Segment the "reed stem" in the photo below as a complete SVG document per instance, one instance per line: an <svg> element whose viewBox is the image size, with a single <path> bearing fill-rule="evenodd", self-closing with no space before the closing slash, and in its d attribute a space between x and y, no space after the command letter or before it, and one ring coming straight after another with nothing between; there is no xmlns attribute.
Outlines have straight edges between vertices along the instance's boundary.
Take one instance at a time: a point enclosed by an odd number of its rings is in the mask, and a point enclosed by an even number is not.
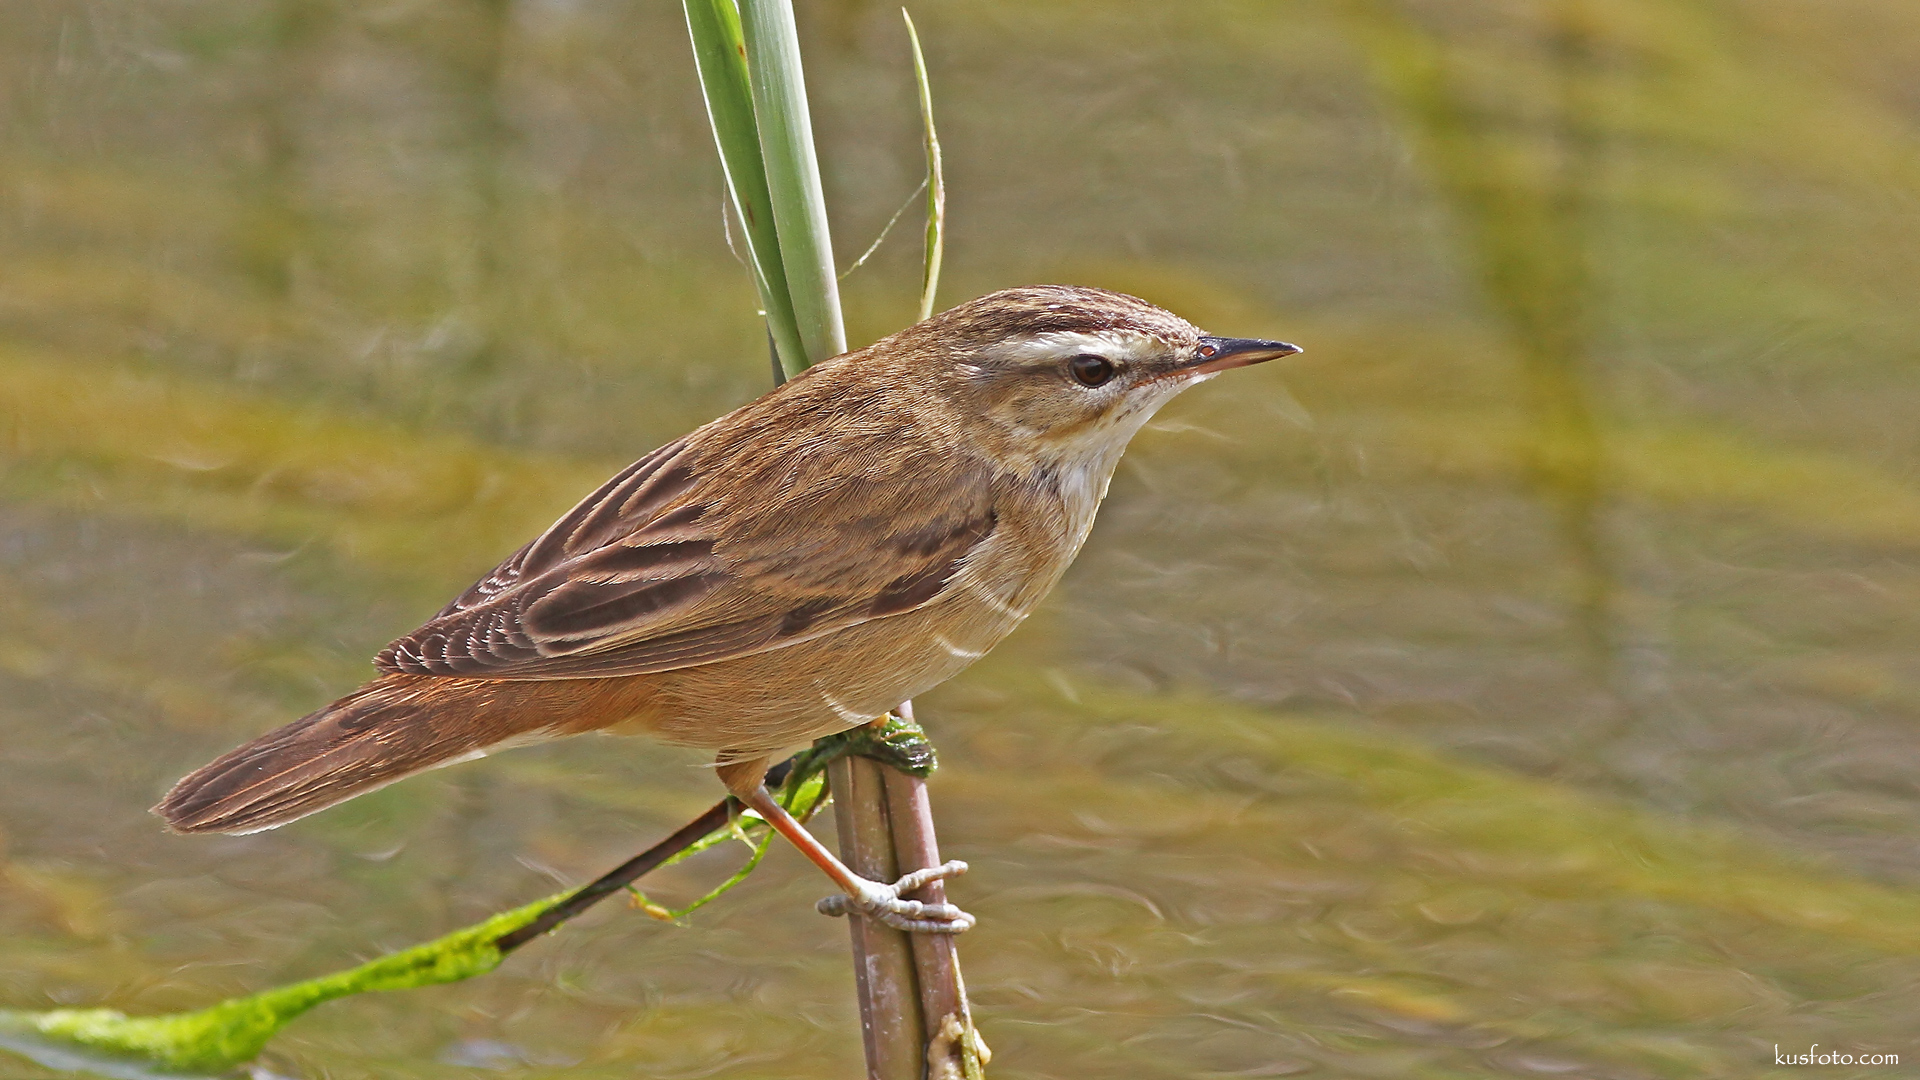
<svg viewBox="0 0 1920 1080"><path fill-rule="evenodd" d="M780 369L788 377L847 349L836 272L791 0L712 0L684 0L708 106L733 198L749 236L749 251ZM850 919L869 1080L920 1080L926 1076L979 1076L986 1050L972 1029L953 940L947 935L906 935L870 919ZM893 881L901 871L939 864L930 805L923 782L864 759L844 757L828 768L843 859L855 872L874 880ZM925 62L911 18L907 17L924 128L928 171L927 232L919 315L931 315L943 251L945 190ZM944 888L936 882L920 899L944 898ZM749 101L740 99L743 79Z"/></svg>
<svg viewBox="0 0 1920 1080"><path fill-rule="evenodd" d="M871 919L854 917L850 923L862 1032L869 1080L920 1080L924 1074L925 1042L915 950L908 935ZM857 873L872 880L892 881L903 871L895 853L895 837L887 810L886 785L892 771L869 759L849 756L833 762L828 769L842 860Z"/></svg>

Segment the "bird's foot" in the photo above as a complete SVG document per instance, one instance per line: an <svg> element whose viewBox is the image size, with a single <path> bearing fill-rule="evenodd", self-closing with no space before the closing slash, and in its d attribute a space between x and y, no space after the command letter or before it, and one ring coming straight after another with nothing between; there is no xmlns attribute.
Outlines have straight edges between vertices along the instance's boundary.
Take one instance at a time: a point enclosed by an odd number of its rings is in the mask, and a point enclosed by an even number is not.
<svg viewBox="0 0 1920 1080"><path fill-rule="evenodd" d="M861 878L858 894L842 894L826 897L817 903L817 910L829 916L860 915L878 920L888 926L910 933L958 934L975 925L975 918L955 905L904 899L901 894L915 892L933 882L959 875L967 870L966 862L953 860L941 865L910 872L890 885Z"/></svg>
<svg viewBox="0 0 1920 1080"><path fill-rule="evenodd" d="M937 756L933 745L916 722L891 713L874 722L821 738L796 758L795 775L810 775L837 758L850 755L870 758L904 773L925 779L937 768Z"/></svg>

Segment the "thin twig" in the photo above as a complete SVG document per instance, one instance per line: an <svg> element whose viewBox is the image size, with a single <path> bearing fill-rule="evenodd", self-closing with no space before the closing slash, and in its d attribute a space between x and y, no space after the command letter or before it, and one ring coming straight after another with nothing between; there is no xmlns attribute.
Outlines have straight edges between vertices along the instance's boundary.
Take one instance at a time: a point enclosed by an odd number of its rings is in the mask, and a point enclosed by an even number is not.
<svg viewBox="0 0 1920 1080"><path fill-rule="evenodd" d="M664 863L715 830L723 827L740 805L729 796L664 840L575 892L528 924L497 939L494 945L503 955L555 928Z"/></svg>
<svg viewBox="0 0 1920 1080"><path fill-rule="evenodd" d="M738 801L729 796L663 840L581 888L531 922L497 939L494 944L500 953L506 954L574 917L695 845L711 833L726 826L731 817L741 810ZM790 759L768 771L767 783L778 786L795 763Z"/></svg>
<svg viewBox="0 0 1920 1080"><path fill-rule="evenodd" d="M884 241L894 225L921 192L926 189L928 181L923 178L922 182L914 191L910 193L888 221L872 244L853 263L840 273L838 279L843 281L863 264L874 254Z"/></svg>

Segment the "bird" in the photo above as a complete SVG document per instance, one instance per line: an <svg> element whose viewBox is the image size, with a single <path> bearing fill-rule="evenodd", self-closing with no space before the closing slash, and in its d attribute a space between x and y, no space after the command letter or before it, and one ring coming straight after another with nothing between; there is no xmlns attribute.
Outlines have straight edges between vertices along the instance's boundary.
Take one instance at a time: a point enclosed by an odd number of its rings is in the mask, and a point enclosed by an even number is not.
<svg viewBox="0 0 1920 1080"><path fill-rule="evenodd" d="M719 780L820 866L843 892L835 908L911 931L957 933L974 921L956 906L904 900L902 894L966 868L956 861L886 884L855 875L771 797L764 778L774 753L873 721L967 668L1023 622L1059 580L1083 544L1128 441L1174 395L1219 373L1301 352L1286 341L1209 336L1176 314L1127 294L1087 287L1045 284L991 292L806 370L773 391L636 460L374 661L378 676L329 705L240 746L178 781L154 809L176 833L248 833L271 829L412 775L524 744L592 731L643 735L712 752Z"/></svg>

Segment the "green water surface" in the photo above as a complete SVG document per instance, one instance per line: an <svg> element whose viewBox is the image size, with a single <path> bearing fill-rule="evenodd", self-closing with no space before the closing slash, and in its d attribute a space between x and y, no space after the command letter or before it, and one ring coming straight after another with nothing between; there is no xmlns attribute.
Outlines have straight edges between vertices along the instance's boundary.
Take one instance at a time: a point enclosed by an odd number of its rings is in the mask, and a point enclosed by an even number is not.
<svg viewBox="0 0 1920 1080"><path fill-rule="evenodd" d="M1046 608L994 657L917 704L943 755L932 788L946 853L974 866L953 894L982 920L962 944L998 1077L1780 1077L1773 1048L1900 1055L1903 1066L1812 1068L1822 1077L1920 1075L1920 307L1920 7L1905 0L1197 0L1193 3L936 1L913 9L928 53L950 181L947 303L1019 282L1070 281L1136 291L1219 333L1300 341L1306 357L1224 377L1183 397L1135 442L1088 548ZM719 790L695 754L585 738L430 773L281 830L247 837L168 837L144 810L184 771L355 686L377 647L415 625L624 462L764 390L770 375L751 285L721 230L722 188L677 5L626 0L12 0L0 6L0 1009L174 1013L350 966L584 882L711 805ZM270 1042L261 1069L281 1077L851 1077L861 1068L845 927L812 912L825 881L780 847L745 885L675 926L611 903L472 981L326 1004ZM922 157L909 58L893 4L798 3L841 262L850 262L919 182ZM867 342L912 317L920 274L915 229L903 227L846 285L851 338ZM739 853L711 852L650 877L648 896L679 907L731 873ZM60 1075L0 1054L0 1077Z"/></svg>

